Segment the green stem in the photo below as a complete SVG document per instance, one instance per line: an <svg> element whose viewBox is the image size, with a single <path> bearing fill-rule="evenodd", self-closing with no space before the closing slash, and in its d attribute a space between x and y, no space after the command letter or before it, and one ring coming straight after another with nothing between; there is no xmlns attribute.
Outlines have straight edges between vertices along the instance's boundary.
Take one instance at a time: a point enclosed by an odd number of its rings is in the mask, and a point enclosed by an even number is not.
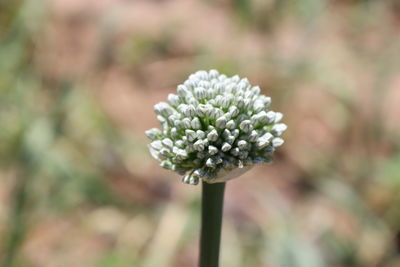
<svg viewBox="0 0 400 267"><path fill-rule="evenodd" d="M223 206L225 183L221 183L209 184L203 181L202 198L202 210L200 244L200 252L199 267L218 267L219 263L219 254L222 222Z"/></svg>

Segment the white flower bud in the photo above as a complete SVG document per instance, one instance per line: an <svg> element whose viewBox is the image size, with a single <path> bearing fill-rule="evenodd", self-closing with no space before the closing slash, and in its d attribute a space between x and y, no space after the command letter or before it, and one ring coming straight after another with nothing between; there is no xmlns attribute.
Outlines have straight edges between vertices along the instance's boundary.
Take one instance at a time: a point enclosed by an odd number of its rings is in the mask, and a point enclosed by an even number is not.
<svg viewBox="0 0 400 267"><path fill-rule="evenodd" d="M171 137L175 139L176 138L180 135L179 134L176 127L172 127L174 128L171 128L171 132L170 133Z"/></svg>
<svg viewBox="0 0 400 267"><path fill-rule="evenodd" d="M217 156L214 160L214 161L216 164L220 164L224 161L223 160L220 156Z"/></svg>
<svg viewBox="0 0 400 267"><path fill-rule="evenodd" d="M212 79L218 78L219 74L219 72L217 70L213 69L212 68L209 72L209 77Z"/></svg>
<svg viewBox="0 0 400 267"><path fill-rule="evenodd" d="M257 125L259 120L259 118L258 114L254 114L256 115L251 116L250 120L253 125Z"/></svg>
<svg viewBox="0 0 400 267"><path fill-rule="evenodd" d="M214 108L214 106L213 108L210 104L206 104L207 109L205 113L205 116L208 118L214 118L215 116L215 112L216 112Z"/></svg>
<svg viewBox="0 0 400 267"><path fill-rule="evenodd" d="M235 139L235 137L231 135L232 136L227 137L225 140L226 142L232 145L234 143Z"/></svg>
<svg viewBox="0 0 400 267"><path fill-rule="evenodd" d="M191 105L187 105L187 107L183 113L185 116L190 117L194 117L196 113L196 110L193 105L189 104Z"/></svg>
<svg viewBox="0 0 400 267"><path fill-rule="evenodd" d="M188 107L188 105L186 104L181 104L179 105L178 105L177 109L180 113L184 114L186 111Z"/></svg>
<svg viewBox="0 0 400 267"><path fill-rule="evenodd" d="M184 177L183 175L182 182L185 184L190 184L190 175L185 175Z"/></svg>
<svg viewBox="0 0 400 267"><path fill-rule="evenodd" d="M167 120L170 125L174 125L176 120L180 120L180 118L181 116L177 114L174 114L172 115L168 117L167 116Z"/></svg>
<svg viewBox="0 0 400 267"><path fill-rule="evenodd" d="M208 79L208 75L207 71L201 70L199 72L198 70L195 74L198 78L202 80L206 80Z"/></svg>
<svg viewBox="0 0 400 267"><path fill-rule="evenodd" d="M252 125L250 120L245 120L241 122L239 126L239 128L243 131L247 133L248 132L252 131L253 129L253 125Z"/></svg>
<svg viewBox="0 0 400 267"><path fill-rule="evenodd" d="M178 96L175 94L169 94L168 96L168 100L171 105L174 106L178 106L180 103L179 96Z"/></svg>
<svg viewBox="0 0 400 267"><path fill-rule="evenodd" d="M227 121L226 117L224 116L221 117L217 119L215 124L217 128L223 129L224 128L225 128Z"/></svg>
<svg viewBox="0 0 400 267"><path fill-rule="evenodd" d="M233 137L236 138L239 136L240 131L238 129L234 129L236 130L231 131Z"/></svg>
<svg viewBox="0 0 400 267"><path fill-rule="evenodd" d="M250 99L245 99L244 102L244 109L246 109L246 110L250 109L252 102Z"/></svg>
<svg viewBox="0 0 400 267"><path fill-rule="evenodd" d="M207 139L212 142L214 142L218 140L218 133L215 129L211 131L207 134Z"/></svg>
<svg viewBox="0 0 400 267"><path fill-rule="evenodd" d="M221 95L217 95L215 99L215 102L218 107L221 107L222 106L222 102L224 97Z"/></svg>
<svg viewBox="0 0 400 267"><path fill-rule="evenodd" d="M212 88L209 88L206 93L206 97L211 100L213 100L213 99L216 95L216 90ZM211 105L210 101L209 102Z"/></svg>
<svg viewBox="0 0 400 267"><path fill-rule="evenodd" d="M215 99L210 99L206 102L209 102L207 103L215 107L217 106Z"/></svg>
<svg viewBox="0 0 400 267"><path fill-rule="evenodd" d="M161 124L163 124L167 122L167 121L163 116L159 115L157 115L157 120L160 121Z"/></svg>
<svg viewBox="0 0 400 267"><path fill-rule="evenodd" d="M210 145L209 147L208 145L208 151L210 155L214 155L218 153L218 149L214 146Z"/></svg>
<svg viewBox="0 0 400 267"><path fill-rule="evenodd" d="M250 90L246 91L244 93L245 103L247 99L248 100L249 100L253 98L253 92Z"/></svg>
<svg viewBox="0 0 400 267"><path fill-rule="evenodd" d="M263 101L266 108L267 108L271 105L272 99L271 101L271 97L267 97L267 96L262 95L258 97L260 98L259 99Z"/></svg>
<svg viewBox="0 0 400 267"><path fill-rule="evenodd" d="M259 140L258 140L256 145L258 149L262 149L266 147L270 144L270 140L272 139L273 135L269 133L264 134Z"/></svg>
<svg viewBox="0 0 400 267"><path fill-rule="evenodd" d="M173 114L174 112L171 106L164 102L160 102L154 106L154 110L159 114L165 117L167 117Z"/></svg>
<svg viewBox="0 0 400 267"><path fill-rule="evenodd" d="M275 136L281 136L282 134L287 128L286 124L280 123L276 124L272 127L271 133L272 132Z"/></svg>
<svg viewBox="0 0 400 267"><path fill-rule="evenodd" d="M199 178L195 176L192 175L189 180L189 184L192 185L197 185L199 182Z"/></svg>
<svg viewBox="0 0 400 267"><path fill-rule="evenodd" d="M235 93L237 90L237 85L234 83L229 83L226 87L225 91L231 93Z"/></svg>
<svg viewBox="0 0 400 267"><path fill-rule="evenodd" d="M259 86L255 86L251 88L251 90L254 96L255 95L259 95L261 91L261 90Z"/></svg>
<svg viewBox="0 0 400 267"><path fill-rule="evenodd" d="M237 75L233 75L235 76L231 77L231 81L236 83L240 81L240 77Z"/></svg>
<svg viewBox="0 0 400 267"><path fill-rule="evenodd" d="M219 94L223 92L224 88L224 87L223 83L217 83L214 87L215 91L216 89L216 94ZM218 96L219 95L215 96L218 97Z"/></svg>
<svg viewBox="0 0 400 267"><path fill-rule="evenodd" d="M250 133L249 137L249 141L252 142L256 142L259 136L258 137L258 133L254 130Z"/></svg>
<svg viewBox="0 0 400 267"><path fill-rule="evenodd" d="M284 141L282 138L276 137L278 138L274 138L272 141L273 148L274 147L278 147L282 145L283 145Z"/></svg>
<svg viewBox="0 0 400 267"><path fill-rule="evenodd" d="M199 104L196 109L196 112L198 116L203 117L210 117L213 111L213 107L212 106L208 104L204 105L205 104Z"/></svg>
<svg viewBox="0 0 400 267"><path fill-rule="evenodd" d="M222 136L225 140L226 139L230 136L231 136L231 132L227 129L223 129L225 130L222 132Z"/></svg>
<svg viewBox="0 0 400 267"><path fill-rule="evenodd" d="M230 144L225 142L222 146L221 149L223 152L226 152L230 150L232 146Z"/></svg>
<svg viewBox="0 0 400 267"><path fill-rule="evenodd" d="M240 150L244 150L247 149L248 144L245 140L241 140L238 142L238 146Z"/></svg>
<svg viewBox="0 0 400 267"><path fill-rule="evenodd" d="M162 167L166 169L172 169L172 165L170 161L165 160L161 162L160 165Z"/></svg>
<svg viewBox="0 0 400 267"><path fill-rule="evenodd" d="M193 130L187 129L185 131L186 137L189 142L193 142L197 137L196 131L195 133Z"/></svg>
<svg viewBox="0 0 400 267"><path fill-rule="evenodd" d="M162 132L158 129L157 128L153 128L151 129L150 129L146 131L145 132L145 133L149 139L154 140L160 136Z"/></svg>
<svg viewBox="0 0 400 267"><path fill-rule="evenodd" d="M195 185L197 185L199 182L199 178L198 176L190 175L186 175L182 178L182 182L186 184Z"/></svg>
<svg viewBox="0 0 400 267"><path fill-rule="evenodd" d="M232 117L236 117L239 113L240 112L238 108L235 106L231 106L229 109L230 116Z"/></svg>
<svg viewBox="0 0 400 267"><path fill-rule="evenodd" d="M231 149L230 152L233 156L238 156L240 151L239 148L236 147L236 148Z"/></svg>
<svg viewBox="0 0 400 267"><path fill-rule="evenodd" d="M235 120L238 124L243 121L246 120L250 119L248 118L250 117L246 114L240 113L242 114L239 114Z"/></svg>
<svg viewBox="0 0 400 267"><path fill-rule="evenodd" d="M162 154L165 158L166 157L170 154L170 150L166 148L162 148L159 152L161 156Z"/></svg>
<svg viewBox="0 0 400 267"><path fill-rule="evenodd" d="M182 124L185 129L187 129L191 128L191 120L189 118L185 118L182 120Z"/></svg>
<svg viewBox="0 0 400 267"><path fill-rule="evenodd" d="M191 123L191 127L194 129L196 129L196 130L201 128L201 123L199 119L197 118L199 117L196 117L192 119Z"/></svg>
<svg viewBox="0 0 400 267"><path fill-rule="evenodd" d="M258 149L262 149L267 146L269 145L269 141L264 139L259 139L257 142L256 146Z"/></svg>
<svg viewBox="0 0 400 267"><path fill-rule="evenodd" d="M150 145L152 148L158 151L162 149L163 147L162 142L159 140L157 140L152 142L151 141Z"/></svg>
<svg viewBox="0 0 400 267"><path fill-rule="evenodd" d="M263 101L259 100L256 100L254 103L253 108L254 112L258 113L259 112L265 109L265 105L264 105Z"/></svg>
<svg viewBox="0 0 400 267"><path fill-rule="evenodd" d="M206 99L206 90L202 87L197 87L196 89L195 87L194 93L195 97L200 100L204 99L205 97Z"/></svg>
<svg viewBox="0 0 400 267"><path fill-rule="evenodd" d="M203 144L206 148L209 144L209 140L205 138L206 139L201 140L203 141Z"/></svg>
<svg viewBox="0 0 400 267"><path fill-rule="evenodd" d="M241 97L237 97L236 100L236 104L239 109L240 109L244 108L245 104L243 97L239 96Z"/></svg>
<svg viewBox="0 0 400 267"><path fill-rule="evenodd" d="M196 86L195 82L193 82L193 81L189 79L185 81L183 85L185 86L185 89L186 87L188 91L192 89Z"/></svg>
<svg viewBox="0 0 400 267"><path fill-rule="evenodd" d="M181 159L182 160L187 158L188 156L187 152L185 150L181 149L179 149L176 154L177 159Z"/></svg>
<svg viewBox="0 0 400 267"><path fill-rule="evenodd" d="M225 96L227 97L222 98L221 105L222 108L227 108L231 105L232 97L229 95Z"/></svg>
<svg viewBox="0 0 400 267"><path fill-rule="evenodd" d="M222 74L217 78L221 81L223 81L227 79L227 76L224 74Z"/></svg>
<svg viewBox="0 0 400 267"><path fill-rule="evenodd" d="M211 86L210 82L206 81L202 80L204 81L200 81L198 85L200 87L204 87L202 88L206 89L210 88L210 84Z"/></svg>
<svg viewBox="0 0 400 267"><path fill-rule="evenodd" d="M266 112L264 111L262 111L260 112L255 115L256 119L257 122L262 123L264 124L269 122L269 118Z"/></svg>
<svg viewBox="0 0 400 267"><path fill-rule="evenodd" d="M198 85L198 83L203 79L201 78L195 74L191 74L189 77L189 81L193 84L194 87L193 88Z"/></svg>
<svg viewBox="0 0 400 267"><path fill-rule="evenodd" d="M175 146L177 146L179 148L183 148L184 144L185 143L181 140L177 140L176 142L175 140Z"/></svg>
<svg viewBox="0 0 400 267"><path fill-rule="evenodd" d="M204 136L206 136L204 131L200 130L198 130L196 131L197 137L198 139L202 139L206 137Z"/></svg>
<svg viewBox="0 0 400 267"><path fill-rule="evenodd" d="M200 105L199 104L198 100L193 97L192 97L188 99L187 102L189 104L196 107L196 106Z"/></svg>
<svg viewBox="0 0 400 267"><path fill-rule="evenodd" d="M271 133L268 132L261 136L262 139L265 139L269 141L274 137Z"/></svg>
<svg viewBox="0 0 400 267"><path fill-rule="evenodd" d="M276 113L272 111L270 111L266 113L268 120L267 124L268 123L272 123L275 119L275 117Z"/></svg>
<svg viewBox="0 0 400 267"><path fill-rule="evenodd" d="M212 118L217 119L221 117L225 114L224 113L221 109L217 108L214 108L214 117Z"/></svg>
<svg viewBox="0 0 400 267"><path fill-rule="evenodd" d="M199 141L196 141L193 145L195 149L195 150L199 151L199 152L204 150L205 148L205 147L202 140L197 140Z"/></svg>
<svg viewBox="0 0 400 267"><path fill-rule="evenodd" d="M216 166L216 165L211 158L208 158L206 162L206 166L210 167L211 168L215 168Z"/></svg>
<svg viewBox="0 0 400 267"><path fill-rule="evenodd" d="M231 130L235 129L236 128L236 124L234 120L231 120L227 122L226 127L227 128Z"/></svg>
<svg viewBox="0 0 400 267"><path fill-rule="evenodd" d="M240 90L244 91L247 90L250 85L248 80L247 78L243 78L243 80L242 78L238 84L239 89L240 87Z"/></svg>
<svg viewBox="0 0 400 267"><path fill-rule="evenodd" d="M175 120L173 123L177 130L178 129L179 130L184 128L183 124L181 120Z"/></svg>
<svg viewBox="0 0 400 267"><path fill-rule="evenodd" d="M283 114L280 112L276 112L275 115L275 121L273 122L277 123L281 121L283 117Z"/></svg>
<svg viewBox="0 0 400 267"><path fill-rule="evenodd" d="M174 154L178 154L180 149L178 148L180 147L174 146L172 147L172 151Z"/></svg>
<svg viewBox="0 0 400 267"><path fill-rule="evenodd" d="M178 85L177 90L177 94L181 97L185 97L189 94L189 90L186 86L181 84L182 85Z"/></svg>
<svg viewBox="0 0 400 267"><path fill-rule="evenodd" d="M163 145L168 147L171 148L173 147L173 141L171 139L167 138L166 138L162 140L162 143Z"/></svg>

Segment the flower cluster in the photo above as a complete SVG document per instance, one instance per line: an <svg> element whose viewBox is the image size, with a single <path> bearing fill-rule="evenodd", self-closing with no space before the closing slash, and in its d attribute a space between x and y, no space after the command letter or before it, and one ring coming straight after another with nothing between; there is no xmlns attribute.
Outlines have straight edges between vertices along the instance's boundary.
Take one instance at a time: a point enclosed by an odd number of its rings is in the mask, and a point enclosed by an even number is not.
<svg viewBox="0 0 400 267"><path fill-rule="evenodd" d="M206 71L202 70L190 75L186 81L177 87L177 94L168 94L168 102L160 102L153 107L161 124L161 129L154 128L145 132L152 141L149 146L152 156L161 162L160 166L186 176L182 177L184 183L197 184L200 178L209 183L222 182L237 176L247 170L255 164L271 162L273 151L285 142L280 137L287 127L284 123L279 123L283 117L282 113L270 111L271 98L260 94L259 86L251 86L247 78L242 79L238 76L229 77L214 70Z"/></svg>

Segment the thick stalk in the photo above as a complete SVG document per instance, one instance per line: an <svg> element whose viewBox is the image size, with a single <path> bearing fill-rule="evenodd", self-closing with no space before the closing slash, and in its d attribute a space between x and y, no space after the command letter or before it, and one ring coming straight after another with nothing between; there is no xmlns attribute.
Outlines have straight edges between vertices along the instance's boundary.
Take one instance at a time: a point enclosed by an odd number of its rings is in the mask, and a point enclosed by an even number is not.
<svg viewBox="0 0 400 267"><path fill-rule="evenodd" d="M203 181L202 196L201 230L200 241L200 250L199 267L219 267L219 256L221 233L223 206L225 183L221 183L209 184Z"/></svg>

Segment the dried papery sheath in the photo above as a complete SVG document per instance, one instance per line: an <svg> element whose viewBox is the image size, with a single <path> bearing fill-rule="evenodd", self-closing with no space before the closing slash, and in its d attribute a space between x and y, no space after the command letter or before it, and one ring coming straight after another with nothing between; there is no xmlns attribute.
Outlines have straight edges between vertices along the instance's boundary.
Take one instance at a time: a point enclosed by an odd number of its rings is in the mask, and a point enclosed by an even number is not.
<svg viewBox="0 0 400 267"><path fill-rule="evenodd" d="M152 156L160 162L160 166L184 175L182 179L184 183L195 185L201 179L207 183L223 182L240 175L256 164L269 163L273 152L285 142L281 137L287 126L281 122L283 116L282 113L269 110L271 103L271 98L260 94L261 90L258 86L252 86L246 78L242 79L238 76L229 77L214 70L207 71L199 71L193 74L182 84L177 86L177 94L169 94L166 102L161 102L155 105L154 109L161 124L161 129L153 128L145 132L151 141L149 148Z"/></svg>

